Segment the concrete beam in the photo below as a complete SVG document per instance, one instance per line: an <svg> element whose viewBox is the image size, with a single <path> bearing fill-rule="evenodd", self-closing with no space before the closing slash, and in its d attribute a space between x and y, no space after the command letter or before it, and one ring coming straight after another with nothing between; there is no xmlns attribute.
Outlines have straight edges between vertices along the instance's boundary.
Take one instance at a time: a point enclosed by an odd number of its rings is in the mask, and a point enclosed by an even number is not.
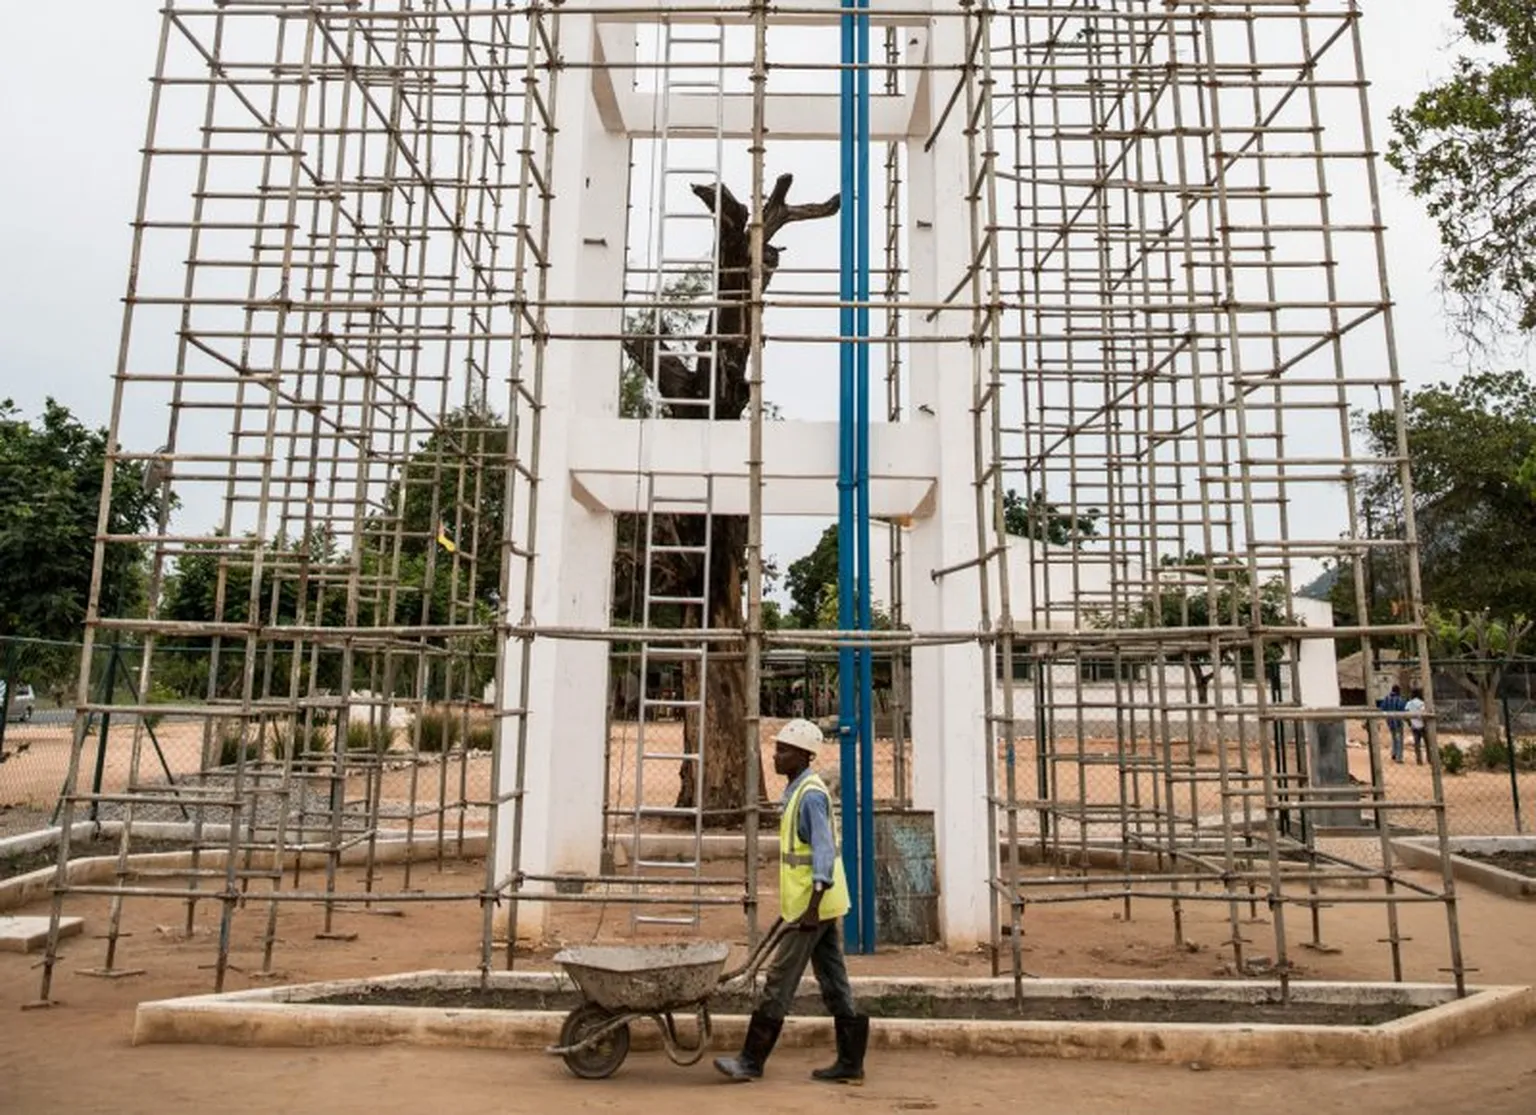
<svg viewBox="0 0 1536 1115"><path fill-rule="evenodd" d="M740 422L595 418L584 423L571 439L570 458L575 497L591 510L641 512L647 509L646 475L714 478L713 509L722 515L748 513L748 427ZM836 422L769 422L764 429L764 513L771 515L835 515L837 510L838 435ZM900 520L920 517L933 507L930 496L936 474L933 428L930 423L873 424L870 455L872 516Z"/></svg>

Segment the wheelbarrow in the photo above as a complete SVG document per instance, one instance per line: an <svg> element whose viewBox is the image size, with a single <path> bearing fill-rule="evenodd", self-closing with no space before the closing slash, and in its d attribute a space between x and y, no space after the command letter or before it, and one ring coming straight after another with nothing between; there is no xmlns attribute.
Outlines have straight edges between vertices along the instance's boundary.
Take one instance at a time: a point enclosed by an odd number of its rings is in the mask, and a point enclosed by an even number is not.
<svg viewBox="0 0 1536 1115"><path fill-rule="evenodd" d="M657 1024L667 1056L678 1066L695 1065L709 1048L712 1029L708 999L720 989L744 976L753 976L788 928L781 918L753 950L741 968L721 973L731 946L719 942L642 946L582 946L563 950L554 957L578 988L584 1000L564 1019L558 1043L546 1052L561 1056L570 1072L584 1080L610 1077L624 1062L630 1046L630 1023L647 1017ZM696 1018L696 1040L692 1045L680 1037L675 1016L692 1011Z"/></svg>

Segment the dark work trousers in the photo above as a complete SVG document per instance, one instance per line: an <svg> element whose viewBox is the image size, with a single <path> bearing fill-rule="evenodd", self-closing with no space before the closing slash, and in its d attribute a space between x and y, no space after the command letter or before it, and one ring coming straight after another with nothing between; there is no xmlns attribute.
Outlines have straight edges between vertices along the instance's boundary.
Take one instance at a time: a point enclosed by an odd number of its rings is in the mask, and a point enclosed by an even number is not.
<svg viewBox="0 0 1536 1115"><path fill-rule="evenodd" d="M788 1015L808 961L819 985L823 1002L829 1013L835 1018L852 1018L857 1012L845 964L840 917L821 921L819 930L807 931L792 928L781 939L767 968L764 987L757 1008L772 1019L781 1020Z"/></svg>

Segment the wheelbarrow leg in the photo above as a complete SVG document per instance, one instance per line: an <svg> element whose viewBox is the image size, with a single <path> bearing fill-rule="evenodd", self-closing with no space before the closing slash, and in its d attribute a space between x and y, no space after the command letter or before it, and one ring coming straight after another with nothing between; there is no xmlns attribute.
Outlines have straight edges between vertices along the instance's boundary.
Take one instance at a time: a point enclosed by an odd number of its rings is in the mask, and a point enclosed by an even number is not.
<svg viewBox="0 0 1536 1115"><path fill-rule="evenodd" d="M783 1019L774 1019L759 1009L751 1015L745 1040L741 1051L737 1056L717 1058L714 1062L716 1069L735 1082L745 1082L761 1078L766 1062L778 1039L783 1025Z"/></svg>

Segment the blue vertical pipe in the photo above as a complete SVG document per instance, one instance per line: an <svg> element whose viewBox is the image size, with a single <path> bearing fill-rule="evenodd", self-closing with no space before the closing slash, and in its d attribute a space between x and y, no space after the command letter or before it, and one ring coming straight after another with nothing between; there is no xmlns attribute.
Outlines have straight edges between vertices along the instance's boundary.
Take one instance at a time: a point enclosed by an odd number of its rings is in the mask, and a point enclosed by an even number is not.
<svg viewBox="0 0 1536 1115"><path fill-rule="evenodd" d="M857 259L855 130L857 126L854 73L847 66L854 58L855 30L853 17L845 14L840 21L843 68L840 72L840 154L841 158L840 217L840 337L838 581L838 625L842 631L853 629L856 617L854 589L855 553L856 426L854 420L856 353L852 339L856 325L852 304L856 287L854 275ZM859 853L861 830L856 795L857 749L857 715L856 666L852 649L845 646L839 648L839 698L840 788L844 868L851 902L844 929L851 948L862 949L861 861Z"/></svg>
<svg viewBox="0 0 1536 1115"><path fill-rule="evenodd" d="M862 13L856 17L856 151L858 256L856 278L856 312L856 477L857 481L856 528L858 550L859 630L868 631L872 629L869 478L870 396L869 326L870 268L869 17ZM862 647L859 658L860 885L861 919L861 952L874 953L876 943L874 865L872 667L872 646ZM869 0L855 0L855 6L863 13Z"/></svg>

